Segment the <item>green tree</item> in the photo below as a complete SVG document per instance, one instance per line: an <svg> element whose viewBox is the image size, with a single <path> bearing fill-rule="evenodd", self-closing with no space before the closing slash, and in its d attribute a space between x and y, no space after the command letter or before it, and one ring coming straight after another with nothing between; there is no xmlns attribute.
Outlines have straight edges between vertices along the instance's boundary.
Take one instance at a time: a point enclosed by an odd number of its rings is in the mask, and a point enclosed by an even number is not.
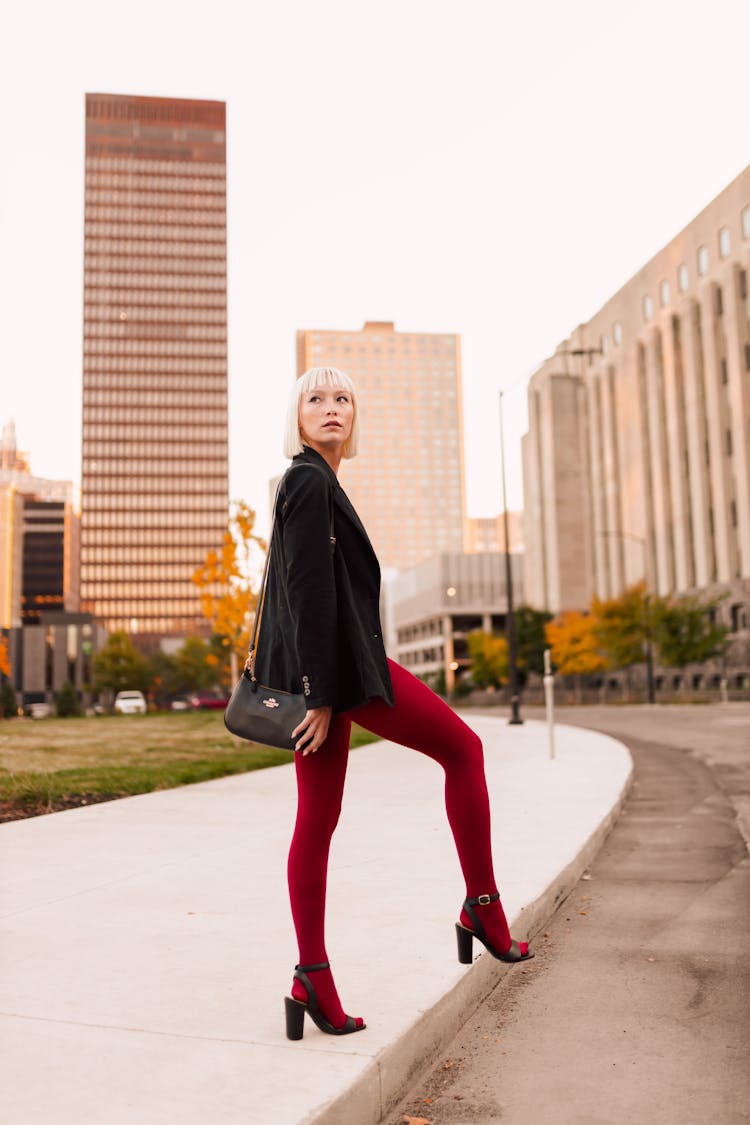
<svg viewBox="0 0 750 1125"><path fill-rule="evenodd" d="M595 631L601 647L615 668L624 668L644 661L644 648L648 635L650 615L653 611L653 601L646 592L646 583L642 581L629 587L619 596L604 600L593 597L591 604L591 612L595 620Z"/></svg>
<svg viewBox="0 0 750 1125"><path fill-rule="evenodd" d="M552 620L553 615L546 611L538 611L527 605L521 605L514 613L518 669L520 685L524 686L530 673L535 673L541 676L544 672L544 651L547 646L545 636L545 625Z"/></svg>
<svg viewBox="0 0 750 1125"><path fill-rule="evenodd" d="M148 660L154 696L162 706L170 697L186 693L205 690L217 684L220 678L219 657L209 643L197 636L189 636L178 651L174 654L158 651L152 654Z"/></svg>
<svg viewBox="0 0 750 1125"><path fill-rule="evenodd" d="M201 691L212 687L217 683L218 675L217 661L208 643L198 636L189 636L175 655L176 673L180 691Z"/></svg>
<svg viewBox="0 0 750 1125"><path fill-rule="evenodd" d="M170 697L179 694L181 690L177 670L177 659L175 655L158 650L149 655L147 662L151 689L158 706L164 705Z"/></svg>
<svg viewBox="0 0 750 1125"><path fill-rule="evenodd" d="M96 654L93 660L93 677L95 690L116 693L123 690L135 690L148 691L152 681L152 673L148 663L137 650L130 638L125 632L112 632L106 643Z"/></svg>
<svg viewBox="0 0 750 1125"><path fill-rule="evenodd" d="M691 663L699 664L722 653L730 630L714 620L713 612L722 599L717 597L703 602L699 597L687 595L663 602L659 607L654 619L654 638L661 663L668 667L682 668Z"/></svg>
<svg viewBox="0 0 750 1125"><path fill-rule="evenodd" d="M17 706L16 695L10 682L6 679L0 683L0 717L5 718L17 717Z"/></svg>
<svg viewBox="0 0 750 1125"><path fill-rule="evenodd" d="M439 695L445 697L447 693L445 670L441 667L440 669L434 672L420 674L416 677L421 680L434 692Z"/></svg>
<svg viewBox="0 0 750 1125"><path fill-rule="evenodd" d="M466 640L471 662L471 677L479 687L498 687L507 681L509 668L508 645L505 638L478 629L467 634Z"/></svg>
<svg viewBox="0 0 750 1125"><path fill-rule="evenodd" d="M56 703L56 713L58 717L76 717L81 715L82 711L78 695L74 687L71 682L66 680L62 686L57 696Z"/></svg>
<svg viewBox="0 0 750 1125"><path fill-rule="evenodd" d="M591 612L595 620L595 630L600 648L608 660L611 667L625 670L627 695L631 694L630 667L646 661L649 638L653 636L654 622L664 604L663 599L648 593L645 581L641 580L624 591L619 596L604 600L592 597Z"/></svg>

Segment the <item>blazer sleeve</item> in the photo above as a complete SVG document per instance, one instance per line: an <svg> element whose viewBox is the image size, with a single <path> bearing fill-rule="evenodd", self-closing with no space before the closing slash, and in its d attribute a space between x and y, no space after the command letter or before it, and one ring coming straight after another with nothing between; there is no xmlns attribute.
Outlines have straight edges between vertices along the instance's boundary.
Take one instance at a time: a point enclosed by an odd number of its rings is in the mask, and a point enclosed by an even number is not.
<svg viewBox="0 0 750 1125"><path fill-rule="evenodd" d="M287 595L302 688L307 709L334 705L337 694L337 600L333 561L330 543L330 486L324 472L312 466L301 466L289 472L285 484L285 498L283 502L283 547Z"/></svg>

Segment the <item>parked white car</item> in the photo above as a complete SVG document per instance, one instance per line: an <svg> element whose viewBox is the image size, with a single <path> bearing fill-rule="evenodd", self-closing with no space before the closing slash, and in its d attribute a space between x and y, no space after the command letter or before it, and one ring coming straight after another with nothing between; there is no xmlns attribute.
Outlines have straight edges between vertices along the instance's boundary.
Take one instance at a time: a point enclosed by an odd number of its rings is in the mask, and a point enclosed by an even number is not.
<svg viewBox="0 0 750 1125"><path fill-rule="evenodd" d="M46 718L52 716L53 712L53 708L47 702L38 702L30 704L29 708L29 716L34 719Z"/></svg>
<svg viewBox="0 0 750 1125"><path fill-rule="evenodd" d="M122 714L145 714L147 710L146 700L142 692L134 690L117 692L114 702L114 712Z"/></svg>

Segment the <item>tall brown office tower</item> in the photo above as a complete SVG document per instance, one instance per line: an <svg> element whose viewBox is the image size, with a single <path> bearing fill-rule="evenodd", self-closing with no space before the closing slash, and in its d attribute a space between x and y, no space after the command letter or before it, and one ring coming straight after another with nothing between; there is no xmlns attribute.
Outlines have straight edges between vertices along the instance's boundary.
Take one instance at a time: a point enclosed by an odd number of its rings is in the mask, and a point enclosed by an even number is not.
<svg viewBox="0 0 750 1125"><path fill-rule="evenodd" d="M112 629L123 629L145 641L206 630L191 573L220 542L228 510L227 416L225 104L221 102L92 94L86 95L85 262L81 562L81 605Z"/></svg>
<svg viewBox="0 0 750 1125"><path fill-rule="evenodd" d="M341 480L363 520L383 567L405 569L442 553L463 551L465 534L464 467L460 349L458 335L396 332L392 322L366 322L362 331L298 331L297 336L297 375L314 366L334 366L347 372L355 380L362 432L359 452L356 458L342 463Z"/></svg>

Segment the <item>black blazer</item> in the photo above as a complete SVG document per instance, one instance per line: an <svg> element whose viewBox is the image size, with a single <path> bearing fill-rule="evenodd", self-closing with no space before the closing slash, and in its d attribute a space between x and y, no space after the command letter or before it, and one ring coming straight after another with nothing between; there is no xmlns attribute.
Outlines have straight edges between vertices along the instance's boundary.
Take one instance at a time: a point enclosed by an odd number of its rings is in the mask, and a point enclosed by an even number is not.
<svg viewBox="0 0 750 1125"><path fill-rule="evenodd" d="M304 692L308 709L332 705L335 712L353 709L378 696L393 706L393 696L379 616L380 568L366 531L330 465L317 452L306 446L283 476L277 498L268 579L257 647L255 671L260 682L290 692ZM330 544L331 515L336 544Z"/></svg>

